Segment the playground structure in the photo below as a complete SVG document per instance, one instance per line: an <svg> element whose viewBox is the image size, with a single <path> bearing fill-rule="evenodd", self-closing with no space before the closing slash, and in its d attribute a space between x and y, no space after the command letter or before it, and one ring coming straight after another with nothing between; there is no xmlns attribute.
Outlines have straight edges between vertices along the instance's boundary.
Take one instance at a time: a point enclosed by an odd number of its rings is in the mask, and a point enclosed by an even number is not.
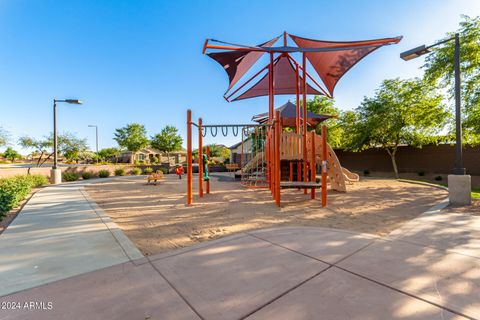
<svg viewBox="0 0 480 320"><path fill-rule="evenodd" d="M205 40L203 52L223 66L229 77L230 84L224 96L227 101L233 101L262 96L268 96L268 112L263 123L257 124L217 125L203 125L201 117L196 124L192 120L191 110L187 110L187 205L193 202L192 185L193 174L192 157L192 126L198 127L199 173L199 197L203 197L203 184L206 179L207 194L210 190L210 181L203 171L209 169L204 160L202 138L208 129L217 131L231 128L233 132L241 130L242 142L245 135L256 140L255 154L245 165L241 162L242 185L249 187L268 187L277 205L281 204L281 188L303 189L306 195L310 189L311 198L316 199L316 189L320 188L323 207L327 204L327 178L333 190L346 192L346 182L358 180L358 176L342 168L333 150L327 143L327 128L322 124L321 135L307 129L317 126L325 118L315 124L311 123L307 110L307 94L324 95L329 98L333 97L333 91L340 78L362 58L382 46L399 43L401 37L361 41L337 42L308 39L288 34L283 32L283 46L273 47L279 36L257 46L246 46L210 39ZM276 94L296 94L295 117L292 119L282 118L279 110L274 111L274 98ZM237 88L233 89L238 82L264 54L268 54L269 63ZM307 60L316 72L321 81L317 80L307 72ZM248 84L259 76L263 76L249 88L245 89ZM294 132L283 132L284 125L293 128ZM294 54L301 55L301 64L294 59ZM296 47L287 45L289 38L295 43ZM317 166L321 168L317 183ZM288 177L282 177L282 173L288 171ZM208 160L208 150L204 159ZM283 169L285 163L289 170ZM217 50L212 53L206 50Z"/></svg>

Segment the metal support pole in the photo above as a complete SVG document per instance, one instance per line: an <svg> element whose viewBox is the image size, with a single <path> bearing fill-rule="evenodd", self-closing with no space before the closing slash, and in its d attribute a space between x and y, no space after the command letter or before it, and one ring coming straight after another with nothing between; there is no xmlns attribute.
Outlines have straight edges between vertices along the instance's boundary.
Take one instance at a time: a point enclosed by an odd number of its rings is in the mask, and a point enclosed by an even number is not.
<svg viewBox="0 0 480 320"><path fill-rule="evenodd" d="M270 53L269 74L269 121L270 124L273 124L274 112L274 73L273 75L274 58L273 53ZM272 192L274 195L274 188L272 188L272 184L275 179L275 165L274 148L272 144L275 142L270 139L270 146L268 149L268 157L267 161L268 165L268 172L270 172L269 177L269 185ZM272 133L271 138L275 137Z"/></svg>
<svg viewBox="0 0 480 320"><path fill-rule="evenodd" d="M316 137L315 131L311 131L311 140L312 138L311 145L311 152L310 169L310 173L311 177L310 178L311 182L316 183L316 163L315 144L315 135ZM315 199L316 193L315 187L311 188L311 199Z"/></svg>
<svg viewBox="0 0 480 320"><path fill-rule="evenodd" d="M206 182L206 193L209 194L210 192L210 180L209 178ZM206 146L206 149L207 161L211 160L210 159L210 150L209 146ZM207 164L207 165L209 176L210 174L210 167L208 162Z"/></svg>
<svg viewBox="0 0 480 320"><path fill-rule="evenodd" d="M300 112L300 83L299 72L299 68L298 64L295 64L296 68L295 70L296 72L296 123L296 134L300 135L301 131ZM301 164L298 160L297 165L297 181L301 181ZM300 153L303 150L298 150L298 146L296 152Z"/></svg>
<svg viewBox="0 0 480 320"><path fill-rule="evenodd" d="M53 102L53 134L54 160L53 169L57 169L58 161L58 144L57 129L56 110L56 99L54 99Z"/></svg>
<svg viewBox="0 0 480 320"><path fill-rule="evenodd" d="M281 134L282 130L280 116L280 111L276 111L275 136L275 149L274 147L275 153L275 175L276 179L275 184L275 198L277 206L280 206L281 203L280 192L281 170L280 147Z"/></svg>
<svg viewBox="0 0 480 320"><path fill-rule="evenodd" d="M461 85L460 66L460 44L459 35L457 32L455 35L454 66L455 72L455 110L456 132L455 160L454 175L466 175L466 170L463 166L462 136L461 115L461 90L460 83Z"/></svg>
<svg viewBox="0 0 480 320"><path fill-rule="evenodd" d="M198 159L199 171L199 175L198 179L199 183L199 197L203 197L203 144L202 137L203 139L202 130L202 120L200 117L198 120L198 153L199 161Z"/></svg>
<svg viewBox="0 0 480 320"><path fill-rule="evenodd" d="M99 149L98 146L98 126L95 126L96 130L96 153L98 154ZM98 157L97 160L98 162Z"/></svg>
<svg viewBox="0 0 480 320"><path fill-rule="evenodd" d="M321 175L321 192L322 207L325 207L327 204L327 137L328 131L327 133L327 128L324 124L321 129L322 131L321 135L322 139L322 151L321 158L322 162Z"/></svg>
<svg viewBox="0 0 480 320"><path fill-rule="evenodd" d="M192 194L192 180L193 176L192 159L192 124L191 120L192 114L191 110L187 110L187 203L189 206L192 202L193 197Z"/></svg>
<svg viewBox="0 0 480 320"><path fill-rule="evenodd" d="M306 89L307 91L306 80L306 55L304 52L302 55L303 75L302 84L303 102L303 106L302 104L303 110L303 181L308 182L307 169L307 127L307 94ZM304 193L307 194L307 189L304 189Z"/></svg>

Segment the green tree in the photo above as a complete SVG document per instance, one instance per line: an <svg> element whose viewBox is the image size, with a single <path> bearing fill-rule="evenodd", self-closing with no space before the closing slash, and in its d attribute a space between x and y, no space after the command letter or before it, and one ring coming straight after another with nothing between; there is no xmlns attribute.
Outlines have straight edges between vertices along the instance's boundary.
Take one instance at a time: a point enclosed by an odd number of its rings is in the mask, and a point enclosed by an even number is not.
<svg viewBox="0 0 480 320"><path fill-rule="evenodd" d="M0 147L6 146L8 143L10 139L9 133L6 131L1 127L0 128Z"/></svg>
<svg viewBox="0 0 480 320"><path fill-rule="evenodd" d="M58 136L58 152L64 156L68 161L74 161L78 163L78 160L80 160L82 154L87 151L88 147L87 140L84 138L79 138L71 133L65 133ZM49 139L53 140L53 136Z"/></svg>
<svg viewBox="0 0 480 320"><path fill-rule="evenodd" d="M49 135L39 139L27 136L20 137L18 142L23 148L32 150L32 154L38 155L38 159L36 163L37 168L53 157L53 132ZM87 144L86 139L77 138L74 134L66 132L58 135L57 140L59 145L57 145L59 154L63 154L66 158L76 160L80 152L87 150ZM28 174L30 171L29 167Z"/></svg>
<svg viewBox="0 0 480 320"><path fill-rule="evenodd" d="M178 133L178 129L173 126L167 125L162 129L160 133L155 135L151 137L151 146L156 149L162 152L166 153L170 162L169 153L176 151L181 150L182 145L182 141L183 141L181 137Z"/></svg>
<svg viewBox="0 0 480 320"><path fill-rule="evenodd" d="M17 151L10 147L9 147L3 152L3 156L7 159L14 163L15 159L20 159L22 156Z"/></svg>
<svg viewBox="0 0 480 320"><path fill-rule="evenodd" d="M210 152L210 156L213 157L220 157L225 159L229 159L231 152L231 150L225 146L224 145L214 144L210 144L208 145ZM204 149L206 150L206 145Z"/></svg>
<svg viewBox="0 0 480 320"><path fill-rule="evenodd" d="M114 138L120 147L126 149L131 152L135 153L144 148L148 145L149 141L146 135L146 131L145 126L137 123L131 123L122 128L116 129L116 132L114 134ZM134 162L134 158L132 154L131 160L132 164Z"/></svg>
<svg viewBox="0 0 480 320"><path fill-rule="evenodd" d="M460 40L461 70L461 87L462 109L464 118L463 125L463 133L466 143L476 144L480 143L480 70L479 66L480 62L480 17L471 18L464 15L458 31ZM455 41L448 41L439 46L432 48L432 52L426 57L426 61L423 67L425 70L425 79L431 83L448 90L449 96L449 101L453 106L454 98L454 53ZM453 37L455 33L447 33L446 37L438 41L449 39ZM455 126L451 126L452 130Z"/></svg>
<svg viewBox="0 0 480 320"><path fill-rule="evenodd" d="M26 149L32 149L32 156L38 156L38 159L36 165L38 167L44 164L54 153L50 151L53 147L53 140L45 137L41 139L37 139L32 137L27 136L19 137L19 145ZM45 159L43 159L45 154L47 155ZM30 167L28 172L29 174Z"/></svg>
<svg viewBox="0 0 480 320"><path fill-rule="evenodd" d="M210 150L210 157L220 157L226 159L226 160L230 158L231 150L227 147L223 145L219 144L208 144L210 145L203 146L203 153L206 153L206 147L208 146ZM198 149L196 149L192 151L192 157L197 159L198 155Z"/></svg>
<svg viewBox="0 0 480 320"><path fill-rule="evenodd" d="M436 136L443 128L449 116L447 109L442 103L442 96L436 93L431 86L418 79L406 80L394 79L384 81L373 98L365 98L361 104L356 110L356 114L349 114L349 118L344 127L347 137L351 137L347 149L358 151L368 148L377 147L384 149L390 157L395 175L398 179L398 172L396 160L397 147L401 144L408 144L413 146L420 147L425 144L435 142Z"/></svg>
<svg viewBox="0 0 480 320"><path fill-rule="evenodd" d="M336 116L322 122L316 129L317 134L321 134L321 125L326 125L328 128L328 135L327 140L330 145L334 148L342 147L344 131L340 120L343 115L337 107L335 107L335 101L324 96L316 96L311 100L307 100L307 110L314 113L327 115L331 115Z"/></svg>
<svg viewBox="0 0 480 320"><path fill-rule="evenodd" d="M96 156L103 162L104 161L108 161L114 158L116 163L118 158L118 157L121 152L120 151L118 148L112 148L106 148L99 150Z"/></svg>

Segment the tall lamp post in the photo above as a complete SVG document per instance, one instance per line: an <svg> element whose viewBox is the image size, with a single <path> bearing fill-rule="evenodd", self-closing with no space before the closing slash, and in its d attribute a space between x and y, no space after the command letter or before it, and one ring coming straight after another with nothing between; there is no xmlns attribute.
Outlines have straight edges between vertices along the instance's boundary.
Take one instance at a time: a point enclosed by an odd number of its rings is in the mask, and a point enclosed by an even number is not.
<svg viewBox="0 0 480 320"><path fill-rule="evenodd" d="M98 145L98 126L96 125L88 125L88 127L93 127L95 128L96 136L96 146L97 160L97 164L98 162L98 150L99 152Z"/></svg>
<svg viewBox="0 0 480 320"><path fill-rule="evenodd" d="M56 111L57 107L57 103L77 104L78 105L83 103L77 99L53 99L53 124L54 146L54 162L53 166L51 170L51 184L57 184L61 183L61 169L58 168L58 147L57 126Z"/></svg>
<svg viewBox="0 0 480 320"><path fill-rule="evenodd" d="M400 58L406 61L419 57L430 52L430 49L437 46L450 41L455 41L454 56L455 90L455 111L456 133L455 158L455 162L453 171L453 175L448 175L449 199L452 204L463 205L471 203L471 177L466 174L466 170L463 164L462 141L461 110L461 93L460 86L461 82L460 73L460 38L458 32L452 37L429 46L423 45L404 52L400 54Z"/></svg>

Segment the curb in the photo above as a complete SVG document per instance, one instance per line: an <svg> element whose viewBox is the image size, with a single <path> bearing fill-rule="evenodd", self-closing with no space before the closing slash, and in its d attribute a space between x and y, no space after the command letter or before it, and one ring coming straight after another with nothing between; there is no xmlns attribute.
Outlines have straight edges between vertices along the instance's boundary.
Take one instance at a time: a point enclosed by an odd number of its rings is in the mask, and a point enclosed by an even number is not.
<svg viewBox="0 0 480 320"><path fill-rule="evenodd" d="M144 256L138 249L111 218L106 214L104 210L100 208L98 204L92 199L84 189L83 185L79 190L85 199L89 204L93 210L105 225L115 239L118 244L122 249L130 261L132 261L144 258Z"/></svg>
<svg viewBox="0 0 480 320"><path fill-rule="evenodd" d="M447 187L440 185L432 183L420 181L404 179L402 179L400 178L395 180L403 182L408 183L421 185L428 186L441 189L448 191L448 187Z"/></svg>

